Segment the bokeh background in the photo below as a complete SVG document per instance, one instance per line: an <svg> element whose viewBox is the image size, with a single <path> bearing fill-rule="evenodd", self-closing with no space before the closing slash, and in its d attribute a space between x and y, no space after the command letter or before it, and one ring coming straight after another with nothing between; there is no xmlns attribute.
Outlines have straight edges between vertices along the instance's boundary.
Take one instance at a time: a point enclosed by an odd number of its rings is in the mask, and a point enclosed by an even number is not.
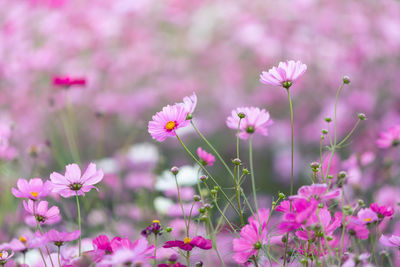
<svg viewBox="0 0 400 267"><path fill-rule="evenodd" d="M107 172L99 196L91 192L85 205L86 222L94 232L106 229L111 232L132 232L132 221L145 221L154 216L151 210L142 207L161 193L153 190L158 174L174 165L192 164L175 139L168 139L161 144L154 142L147 132L147 124L153 114L165 105L180 102L183 97L196 92L199 100L195 115L196 124L228 161L234 157L234 132L226 127L225 121L231 110L240 106L258 106L269 111L274 122L268 137L259 136L255 138L256 177L262 206L268 206L272 196L279 190L287 192L290 170L290 129L287 96L283 89L264 85L259 82L259 73L284 60L300 60L308 66L306 74L291 88L295 112L295 173L297 185L310 180L309 163L318 159L321 130L328 127L323 118L333 116L334 96L344 74L350 76L351 84L343 89L338 110L339 136L343 137L355 124L358 112L364 112L368 118L356 131L356 135L335 161L337 170L344 169L360 155L369 155L372 160L380 156L375 144L378 133L400 121L400 1L344 0L329 1L307 0L280 1L170 0L161 1L151 0L12 0L0 2L0 130L1 148L0 241L6 241L18 229L23 215L20 203L13 198L10 191L17 178L48 177L52 171L63 172L66 164L76 162L85 167L90 162L95 162ZM378 171L366 173L357 172L352 176L352 184L361 192L376 184L383 184ZM55 76L83 77L88 85L63 88L53 85L52 81ZM188 131L182 137L192 150L203 144L194 132ZM231 186L221 166L217 164L211 168L223 185ZM73 201L62 211L67 221L74 222ZM242 142L243 161L247 163L247 144Z"/></svg>

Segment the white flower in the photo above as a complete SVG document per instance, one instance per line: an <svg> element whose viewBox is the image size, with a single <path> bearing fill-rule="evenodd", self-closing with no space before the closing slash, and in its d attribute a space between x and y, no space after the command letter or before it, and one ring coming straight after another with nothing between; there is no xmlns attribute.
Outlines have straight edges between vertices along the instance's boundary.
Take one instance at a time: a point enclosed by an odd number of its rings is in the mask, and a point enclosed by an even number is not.
<svg viewBox="0 0 400 267"><path fill-rule="evenodd" d="M136 164L145 163L153 163L157 162L159 157L159 153L157 148L154 144L148 143L142 143L138 144L132 145L127 154L128 159L134 163Z"/></svg>

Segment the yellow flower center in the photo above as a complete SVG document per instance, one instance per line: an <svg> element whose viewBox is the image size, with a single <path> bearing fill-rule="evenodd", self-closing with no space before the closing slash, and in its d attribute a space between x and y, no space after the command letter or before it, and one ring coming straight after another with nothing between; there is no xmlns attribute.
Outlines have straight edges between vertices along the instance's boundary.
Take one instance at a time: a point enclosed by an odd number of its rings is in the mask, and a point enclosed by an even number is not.
<svg viewBox="0 0 400 267"><path fill-rule="evenodd" d="M367 222L371 222L373 220L370 218L365 218L364 221Z"/></svg>
<svg viewBox="0 0 400 267"><path fill-rule="evenodd" d="M37 192L30 192L30 193L33 197L37 197L39 193Z"/></svg>
<svg viewBox="0 0 400 267"><path fill-rule="evenodd" d="M152 223L156 223L160 224L160 221L158 220L153 220Z"/></svg>
<svg viewBox="0 0 400 267"><path fill-rule="evenodd" d="M0 252L0 258L2 258L3 254L3 253Z"/></svg>
<svg viewBox="0 0 400 267"><path fill-rule="evenodd" d="M185 237L184 242L185 244L189 244L191 241L192 240L188 237Z"/></svg>
<svg viewBox="0 0 400 267"><path fill-rule="evenodd" d="M19 239L22 243L26 243L27 241L27 239L23 236L22 235Z"/></svg>
<svg viewBox="0 0 400 267"><path fill-rule="evenodd" d="M175 128L176 124L174 121L169 121L165 126L166 130L173 130Z"/></svg>

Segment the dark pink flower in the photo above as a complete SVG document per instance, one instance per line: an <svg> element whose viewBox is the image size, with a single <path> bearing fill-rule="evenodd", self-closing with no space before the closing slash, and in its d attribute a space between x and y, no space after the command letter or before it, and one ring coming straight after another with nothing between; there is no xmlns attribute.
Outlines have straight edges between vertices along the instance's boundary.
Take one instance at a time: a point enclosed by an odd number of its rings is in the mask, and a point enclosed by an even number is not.
<svg viewBox="0 0 400 267"><path fill-rule="evenodd" d="M164 141L168 137L172 136L176 136L175 131L180 128L187 126L189 122L186 118L188 113L185 106L178 104L171 106L169 105L164 107L161 111L157 113L152 117L152 121L148 122L148 131L152 137L154 139L160 142Z"/></svg>
<svg viewBox="0 0 400 267"><path fill-rule="evenodd" d="M215 157L210 153L207 152L200 147L198 147L197 150L197 154L201 161L203 165L207 165L212 166L215 161Z"/></svg>
<svg viewBox="0 0 400 267"><path fill-rule="evenodd" d="M327 184L313 184L309 186L303 186L299 188L298 193L297 195L292 196L288 197L291 199L300 198L310 199L313 198L320 201L324 201L340 197L341 193L341 191L339 188L335 189L329 191L328 186Z"/></svg>
<svg viewBox="0 0 400 267"><path fill-rule="evenodd" d="M280 62L278 67L274 67L268 70L268 72L263 71L260 77L260 82L264 84L278 86L282 86L288 89L295 81L297 79L307 70L307 66L299 61L290 60L286 62Z"/></svg>
<svg viewBox="0 0 400 267"><path fill-rule="evenodd" d="M94 185L101 181L103 177L103 172L100 170L96 170L96 166L94 163L90 163L83 175L81 175L81 170L77 164L70 164L66 166L66 171L64 176L54 171L50 176L53 186L53 191L57 193L66 198L74 196L77 194L83 196L93 188L98 190Z"/></svg>
<svg viewBox="0 0 400 267"><path fill-rule="evenodd" d="M50 230L50 231L46 233L46 237L49 242L53 242L56 246L60 246L63 245L64 242L70 242L76 240L80 235L80 231L78 230L71 232L58 232L57 230L53 229Z"/></svg>
<svg viewBox="0 0 400 267"><path fill-rule="evenodd" d="M24 199L23 203L24 209L32 216L29 216L26 220L27 223L31 225L36 225L36 221L37 221L41 224L53 224L57 223L62 220L61 219L60 212L58 207L54 206L49 209L48 206L49 203L46 201L36 201L28 200L28 202L27 203Z"/></svg>
<svg viewBox="0 0 400 267"><path fill-rule="evenodd" d="M278 229L283 233L290 232L299 228L307 223L308 219L310 219L311 215L315 213L319 203L313 198L309 200L303 198L300 198L292 200L292 211L286 207L288 202L284 201L284 205L280 209L285 213L281 221L278 225Z"/></svg>
<svg viewBox="0 0 400 267"><path fill-rule="evenodd" d="M242 139L248 139L253 133L257 133L267 137L268 133L268 127L274 123L270 118L270 114L265 109L261 109L256 107L241 107L232 111L231 116L227 117L226 123L228 127L237 131L239 126L239 119L240 123L239 137ZM240 120L238 114L241 113L246 116Z"/></svg>
<svg viewBox="0 0 400 267"><path fill-rule="evenodd" d="M29 180L29 182L25 179L20 178L22 179L18 179L17 184L18 189L14 188L12 188L12 193L15 197L20 198L25 198L30 199L35 201L43 198L50 194L52 189L52 185L50 181L46 181L44 184L41 178L33 178Z"/></svg>
<svg viewBox="0 0 400 267"><path fill-rule="evenodd" d="M74 78L67 76L56 76L54 77L53 78L53 85L55 86L64 87L68 87L76 85L77 86L86 86L86 79L84 78Z"/></svg>
<svg viewBox="0 0 400 267"><path fill-rule="evenodd" d="M204 250L208 250L212 248L212 244L210 239L205 239L201 236L197 236L192 239L188 238L190 237L185 237L184 241L179 240L169 241L166 242L163 247L166 248L178 247L179 248L186 251L191 251L195 246Z"/></svg>
<svg viewBox="0 0 400 267"><path fill-rule="evenodd" d="M400 248L400 236L392 235L390 236L392 237L388 237L384 235L382 235L379 240L382 245L390 247L395 247Z"/></svg>
<svg viewBox="0 0 400 267"><path fill-rule="evenodd" d="M400 125L397 125L390 128L390 129L384 132L381 132L378 139L376 141L377 146L382 149L387 148L394 146L398 146L400 143Z"/></svg>
<svg viewBox="0 0 400 267"><path fill-rule="evenodd" d="M393 216L394 212L393 208L389 206L385 206L385 205L380 206L376 203L371 203L370 206L371 210L377 213L378 217L381 219L385 218L383 217L387 217L391 218Z"/></svg>

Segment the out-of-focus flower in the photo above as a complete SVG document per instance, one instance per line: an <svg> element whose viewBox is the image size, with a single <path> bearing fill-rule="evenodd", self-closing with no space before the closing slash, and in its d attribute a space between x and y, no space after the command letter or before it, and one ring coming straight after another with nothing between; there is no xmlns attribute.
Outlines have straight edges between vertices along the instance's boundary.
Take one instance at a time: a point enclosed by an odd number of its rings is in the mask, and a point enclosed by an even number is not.
<svg viewBox="0 0 400 267"><path fill-rule="evenodd" d="M379 138L376 141L376 143L378 147L383 149L386 148L397 146L400 144L400 125L398 125L391 127L389 130L382 132L379 134Z"/></svg>
<svg viewBox="0 0 400 267"><path fill-rule="evenodd" d="M76 240L80 235L80 231L78 230L76 230L72 232L60 232L54 229L51 229L50 231L46 233L46 237L49 242L53 242L56 246L62 246L64 242L70 242Z"/></svg>
<svg viewBox="0 0 400 267"><path fill-rule="evenodd" d="M45 197L51 193L52 189L52 185L50 181L46 181L44 184L41 178L33 178L28 181L24 179L18 179L17 185L18 189L14 188L11 189L14 196L18 198L25 198L36 201Z"/></svg>
<svg viewBox="0 0 400 267"><path fill-rule="evenodd" d="M96 166L94 163L90 163L83 175L81 175L81 170L77 164L70 164L66 166L66 171L64 176L54 171L50 176L53 186L53 191L57 193L66 198L74 196L77 194L83 196L93 188L99 190L92 185L99 183L103 178L103 174L102 170L96 170Z"/></svg>
<svg viewBox="0 0 400 267"><path fill-rule="evenodd" d="M215 161L215 157L210 153L207 152L200 147L198 147L197 150L197 154L200 159L200 160L203 165L207 165L212 166Z"/></svg>
<svg viewBox="0 0 400 267"><path fill-rule="evenodd" d="M14 254L14 252L12 251L9 252L5 250L1 250L3 251L0 251L0 264L4 266L7 262Z"/></svg>
<svg viewBox="0 0 400 267"><path fill-rule="evenodd" d="M400 236L392 235L390 237L383 235L382 235L379 240L382 245L390 247L395 247L400 248Z"/></svg>
<svg viewBox="0 0 400 267"><path fill-rule="evenodd" d="M197 97L195 93L194 92L191 96L187 96L183 98L183 103L177 103L178 105L182 105L185 109L187 113L187 115L193 113L196 107L197 103Z"/></svg>
<svg viewBox="0 0 400 267"><path fill-rule="evenodd" d="M258 133L264 136L268 136L268 126L272 125L273 121L270 118L269 111L268 113L265 109L261 109L256 107L240 107L232 111L231 116L228 117L226 121L227 126L232 129L237 130L239 126L239 121L240 119L238 115L240 113L245 115L245 117L241 119L240 124L239 137L242 139L248 139L249 136L255 133Z"/></svg>
<svg viewBox="0 0 400 267"><path fill-rule="evenodd" d="M378 216L377 215L373 210L369 208L365 208L360 210L357 215L358 219L364 224L367 224L372 223L378 220Z"/></svg>
<svg viewBox="0 0 400 267"><path fill-rule="evenodd" d="M184 166L179 168L179 171L176 178L180 187L183 186L191 186L197 184L197 182L199 178L202 174L199 170L199 166L195 165L196 166ZM174 175L172 174L170 170L165 170L158 178L154 188L157 190L162 191L176 188L175 179Z"/></svg>
<svg viewBox="0 0 400 267"><path fill-rule="evenodd" d="M186 120L187 112L183 105L176 104L172 106L169 105L163 108L162 111L158 112L152 117L152 121L148 122L148 131L152 137L154 139L160 142L164 141L168 137L172 136L176 136L175 131L180 128L187 126L190 122Z"/></svg>
<svg viewBox="0 0 400 267"><path fill-rule="evenodd" d="M355 267L361 264L360 266L367 267L372 267L375 266L369 263L370 254L368 253L363 253L359 255L356 255L352 253L345 253L348 255L345 255L345 260L343 263L342 267Z"/></svg>
<svg viewBox="0 0 400 267"><path fill-rule="evenodd" d="M268 72L265 71L264 70L260 76L260 82L269 85L282 86L288 89L294 82L297 79L307 70L307 66L299 61L295 61L291 60L286 62L280 62L277 68L275 66L268 70Z"/></svg>
<svg viewBox="0 0 400 267"><path fill-rule="evenodd" d="M202 238L204 237L198 236L197 236L192 239L188 237L185 237L184 241L179 240L169 241L166 242L163 247L166 248L171 248L176 247L186 251L191 251L195 246L204 250L208 250L212 248L212 244L211 240Z"/></svg>
<svg viewBox="0 0 400 267"><path fill-rule="evenodd" d="M303 186L299 188L298 193L297 195L292 196L288 197L292 199L298 198L302 198L309 199L313 198L319 201L325 201L330 199L334 199L340 197L341 191L340 189L334 189L329 191L328 188L327 184L313 184L309 186Z"/></svg>
<svg viewBox="0 0 400 267"><path fill-rule="evenodd" d="M369 235L369 231L366 225L356 217L352 216L354 217L349 218L345 218L348 223L346 229L350 235L356 236L358 238L363 240L367 239Z"/></svg>
<svg viewBox="0 0 400 267"><path fill-rule="evenodd" d="M153 220L152 224L151 224L143 230L142 229L141 235L147 238L150 234L159 235L161 235L161 231L162 231L161 225L159 220Z"/></svg>
<svg viewBox="0 0 400 267"><path fill-rule="evenodd" d="M40 202L30 200L29 199L27 203L24 199L23 203L24 209L32 216L30 216L26 218L26 222L31 225L36 225L36 221L40 223L41 224L53 224L57 223L62 220L61 219L60 212L58 207L54 206L49 209L48 206L49 203L46 201L38 201Z"/></svg>
<svg viewBox="0 0 400 267"><path fill-rule="evenodd" d="M94 250L90 251L89 250L89 254L95 262L99 262L105 257L103 256L111 254L115 251L113 250L116 246L116 243L120 241L122 239L119 237L115 237L110 241L106 235L100 235L94 239L92 241Z"/></svg>
<svg viewBox="0 0 400 267"><path fill-rule="evenodd" d="M55 86L64 87L79 86L86 86L86 79L84 78L73 78L69 76L56 76L54 77L53 78L53 85Z"/></svg>
<svg viewBox="0 0 400 267"><path fill-rule="evenodd" d="M35 234L28 232L22 235L17 239L17 238L12 239L7 245L9 248L16 252L25 252L29 249L40 247L44 245L46 242L44 234L43 236L39 231Z"/></svg>
<svg viewBox="0 0 400 267"><path fill-rule="evenodd" d="M376 203L371 203L370 206L371 210L377 213L378 217L381 219L385 217L389 217L390 218L393 216L394 212L393 208L389 206L385 206L385 205L380 206Z"/></svg>

